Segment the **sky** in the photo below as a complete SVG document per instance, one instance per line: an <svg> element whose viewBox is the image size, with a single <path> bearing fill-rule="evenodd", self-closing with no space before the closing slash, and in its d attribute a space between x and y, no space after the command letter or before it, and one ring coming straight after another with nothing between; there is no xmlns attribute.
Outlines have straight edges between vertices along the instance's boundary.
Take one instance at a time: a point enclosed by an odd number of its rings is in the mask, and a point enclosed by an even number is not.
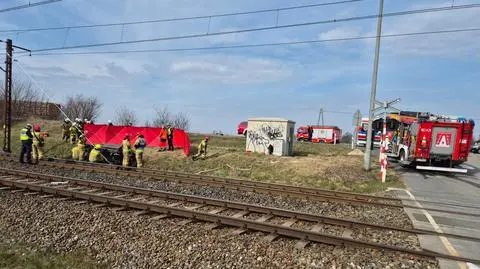
<svg viewBox="0 0 480 269"><path fill-rule="evenodd" d="M235 133L238 122L255 117L280 117L296 121L296 125L316 124L319 108L346 113L325 112L325 124L338 126L345 131L351 131L353 114L358 108L365 117L368 111L373 67L375 39L282 46L191 51L82 55L23 55L19 52L15 53L14 77L32 78L53 102L62 103L67 96L79 93L89 96L95 96L104 104L98 123L113 119L116 108L126 105L136 112L141 124L153 118L155 108L167 106L172 112L185 112L191 119L190 131L207 132L219 129L225 133ZM333 0L245 0L241 1L225 0L100 0L94 1L64 0L57 3L0 13L0 39L12 39L14 44L34 50L47 48L197 34L318 21L376 14L379 0L365 0L352 3L282 11L272 12L181 21L79 29L4 33L3 30L68 26L176 18L278 8L327 2ZM432 35L383 38L381 42L377 92L377 100L402 99L397 107L403 110L422 111L480 119L480 31ZM369 19L217 36L66 50L60 52L132 50L230 46L376 35L377 19ZM459 10L391 17L384 18L382 34L389 34L470 28L480 26L480 8ZM385 0L384 12L388 12L466 4L480 4L479 0ZM0 2L0 9L26 4L26 0Z"/></svg>

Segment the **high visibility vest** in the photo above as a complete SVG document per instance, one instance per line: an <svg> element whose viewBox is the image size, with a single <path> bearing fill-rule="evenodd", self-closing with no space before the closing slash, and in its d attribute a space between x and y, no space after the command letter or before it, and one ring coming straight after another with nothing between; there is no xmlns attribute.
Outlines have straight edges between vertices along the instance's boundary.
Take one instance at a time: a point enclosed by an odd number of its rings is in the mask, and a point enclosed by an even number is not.
<svg viewBox="0 0 480 269"><path fill-rule="evenodd" d="M44 143L44 139L40 132L35 132L33 138L33 142L36 144L42 144Z"/></svg>
<svg viewBox="0 0 480 269"><path fill-rule="evenodd" d="M69 132L70 130L70 135L76 135L77 133L77 129L76 128L72 126L71 128L70 126Z"/></svg>
<svg viewBox="0 0 480 269"><path fill-rule="evenodd" d="M84 149L85 148L85 144L86 144L85 138L80 138L77 144L78 148Z"/></svg>
<svg viewBox="0 0 480 269"><path fill-rule="evenodd" d="M168 136L172 136L173 134L173 128L171 127L167 129L167 134Z"/></svg>
<svg viewBox="0 0 480 269"><path fill-rule="evenodd" d="M30 140L30 137L26 134L28 133L28 129L27 128L23 128L22 130L21 128L20 136L20 140L22 141L26 141Z"/></svg>
<svg viewBox="0 0 480 269"><path fill-rule="evenodd" d="M201 152L201 151L206 152L207 148L207 142L206 140L202 140L198 147L198 151Z"/></svg>
<svg viewBox="0 0 480 269"><path fill-rule="evenodd" d="M89 155L89 161L92 162L99 162L100 150L92 149Z"/></svg>

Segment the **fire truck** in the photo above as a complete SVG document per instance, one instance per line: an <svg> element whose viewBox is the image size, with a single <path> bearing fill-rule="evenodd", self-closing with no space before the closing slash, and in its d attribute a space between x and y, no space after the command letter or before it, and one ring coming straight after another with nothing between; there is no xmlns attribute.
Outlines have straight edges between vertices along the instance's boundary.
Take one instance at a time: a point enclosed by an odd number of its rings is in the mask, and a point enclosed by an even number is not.
<svg viewBox="0 0 480 269"><path fill-rule="evenodd" d="M413 165L418 169L425 170L455 172L466 173L468 169L457 168L456 166L467 161L473 138L474 121L460 117L435 115L429 113L407 112L399 112L401 113L388 115L387 120L386 152L389 157L397 158L402 165ZM379 119L374 122L374 129L380 129L383 125L383 119Z"/></svg>
<svg viewBox="0 0 480 269"><path fill-rule="evenodd" d="M366 146L367 135L368 123L368 118L362 118L360 126L357 127L356 132L356 145L359 146ZM373 130L375 133L374 142L374 146L378 147L380 146L381 138L381 131L379 130Z"/></svg>
<svg viewBox="0 0 480 269"><path fill-rule="evenodd" d="M311 142L316 143L326 143L333 144L340 143L342 135L342 130L335 126L314 126L311 126L313 130ZM309 136L308 133L308 126L302 126L297 129L297 141L308 141Z"/></svg>

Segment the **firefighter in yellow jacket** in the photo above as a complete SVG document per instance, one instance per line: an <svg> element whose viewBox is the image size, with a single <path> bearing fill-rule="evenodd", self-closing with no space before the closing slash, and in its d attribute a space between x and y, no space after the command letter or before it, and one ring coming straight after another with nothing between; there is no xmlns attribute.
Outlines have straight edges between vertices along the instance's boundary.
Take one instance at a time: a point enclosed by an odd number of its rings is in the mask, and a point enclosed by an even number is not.
<svg viewBox="0 0 480 269"><path fill-rule="evenodd" d="M38 163L38 161L43 159L44 151L44 145L45 143L44 138L41 133L41 128L38 124L34 126L33 139L32 155L34 163Z"/></svg>
<svg viewBox="0 0 480 269"><path fill-rule="evenodd" d="M129 166L129 156L131 151L130 136L128 135L126 135L123 140L122 143L122 153L123 157L122 166L127 167Z"/></svg>
<svg viewBox="0 0 480 269"><path fill-rule="evenodd" d="M77 146L72 149L72 158L73 160L77 160L84 161L85 159L85 155L86 139L84 135L81 135L77 143Z"/></svg>
<svg viewBox="0 0 480 269"><path fill-rule="evenodd" d="M72 125L70 120L69 119L65 119L63 124L62 125L62 140L65 140L63 141L68 142L69 140L70 132L70 128Z"/></svg>
<svg viewBox="0 0 480 269"><path fill-rule="evenodd" d="M73 145L75 143L77 135L77 128L76 123L72 123L74 124L69 128L70 138L70 143Z"/></svg>
<svg viewBox="0 0 480 269"><path fill-rule="evenodd" d="M143 135L141 134L139 134L134 144L135 152L136 157L137 167L143 167L143 157L144 149L146 146L147 145Z"/></svg>
<svg viewBox="0 0 480 269"><path fill-rule="evenodd" d="M101 145L97 143L91 151L89 155L89 162L101 162L102 160L101 149Z"/></svg>
<svg viewBox="0 0 480 269"><path fill-rule="evenodd" d="M209 137L207 135L200 143L198 146L198 151L196 155L192 156L192 159L195 160L199 157L203 157L202 158L206 157L207 153L207 149Z"/></svg>

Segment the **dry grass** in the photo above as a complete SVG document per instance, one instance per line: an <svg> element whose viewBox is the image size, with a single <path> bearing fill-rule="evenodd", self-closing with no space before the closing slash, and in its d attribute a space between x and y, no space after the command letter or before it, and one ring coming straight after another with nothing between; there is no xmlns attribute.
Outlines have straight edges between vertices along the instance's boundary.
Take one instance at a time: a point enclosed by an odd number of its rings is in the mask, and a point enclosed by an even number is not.
<svg viewBox="0 0 480 269"><path fill-rule="evenodd" d="M231 177L304 186L340 190L362 192L378 192L390 187L403 187L402 183L398 176L392 171L386 184L379 183L378 168L368 172L363 170L363 160L361 156L350 156L346 154L351 151L348 145L338 145L316 144L300 142L294 145L295 157L277 157L254 153L250 154L245 153L245 138L241 136L210 136L209 147L209 155L206 159L194 161L184 155L182 150L177 150L173 152L157 152L157 148L148 148L145 153L146 159L146 167L176 171L182 171L200 174ZM50 135L46 142L47 156L69 158L72 146L61 141L61 121L36 121L31 118L30 123L40 123L44 131L48 131ZM18 152L20 143L16 136L25 123L17 123L12 130L12 148L14 152ZM204 136L199 134L189 134L192 145L192 152L195 153L197 145Z"/></svg>

